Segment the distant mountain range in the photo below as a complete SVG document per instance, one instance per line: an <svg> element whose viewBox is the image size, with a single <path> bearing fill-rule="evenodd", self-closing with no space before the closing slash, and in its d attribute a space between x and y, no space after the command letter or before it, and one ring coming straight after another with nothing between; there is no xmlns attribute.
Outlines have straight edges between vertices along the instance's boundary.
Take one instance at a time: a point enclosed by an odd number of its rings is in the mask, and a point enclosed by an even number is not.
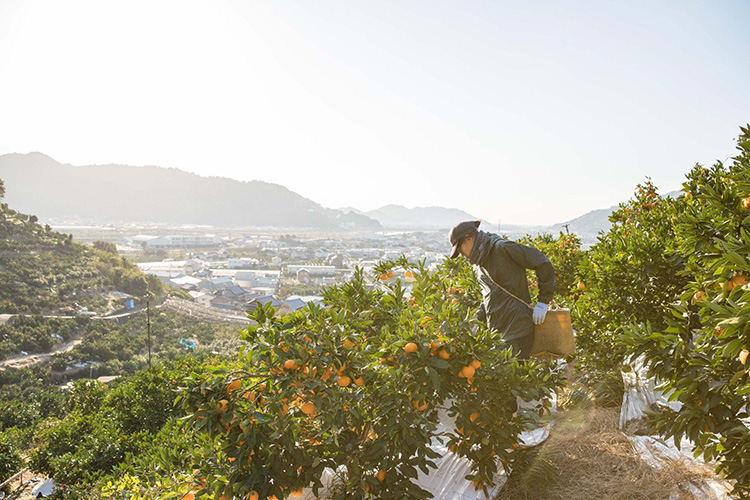
<svg viewBox="0 0 750 500"><path fill-rule="evenodd" d="M448 229L459 222L467 220L477 220L478 218L459 209L438 207L423 207L409 208L399 205L387 205L377 209L365 212L350 208L340 209L344 212L348 211L369 217L378 221L383 227L401 229Z"/></svg>
<svg viewBox="0 0 750 500"><path fill-rule="evenodd" d="M279 185L257 181L245 182L219 177L203 177L176 169L151 166L138 167L123 165L74 166L60 163L41 153L24 154L9 154L0 156L0 177L5 183L7 201L21 211L34 214L43 219L77 219L87 221L118 222L152 222L172 224L193 224L223 227L277 227L327 229L380 229L378 221L359 214L328 209Z"/></svg>
<svg viewBox="0 0 750 500"><path fill-rule="evenodd" d="M424 230L448 229L458 222L479 218L456 208L430 207L407 208L399 205L387 205L372 211L361 211L354 208L328 209L279 185L258 181L245 182L219 177L204 177L176 169L151 166L104 165L76 166L60 163L41 153L9 154L0 156L0 178L5 182L6 200L20 211L37 215L42 219L108 223L128 222L208 225L218 227L268 227L334 230L377 230L382 228ZM516 238L526 234L553 233L567 230L580 236L584 243L594 243L599 232L608 230L611 224L608 218L617 206L594 210L572 220L549 226L497 226L484 222L483 228Z"/></svg>

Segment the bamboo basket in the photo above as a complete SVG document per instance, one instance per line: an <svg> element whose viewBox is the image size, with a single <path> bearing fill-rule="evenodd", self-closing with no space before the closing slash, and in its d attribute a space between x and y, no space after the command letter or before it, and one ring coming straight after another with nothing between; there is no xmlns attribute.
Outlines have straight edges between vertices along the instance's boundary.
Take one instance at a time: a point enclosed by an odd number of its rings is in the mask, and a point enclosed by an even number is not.
<svg viewBox="0 0 750 500"><path fill-rule="evenodd" d="M550 308L547 313L545 320L541 325L535 325L534 341L532 346L531 355L543 359L555 359L562 358L574 353L576 348L575 343L575 338L572 326L569 309L556 308L554 309Z"/></svg>

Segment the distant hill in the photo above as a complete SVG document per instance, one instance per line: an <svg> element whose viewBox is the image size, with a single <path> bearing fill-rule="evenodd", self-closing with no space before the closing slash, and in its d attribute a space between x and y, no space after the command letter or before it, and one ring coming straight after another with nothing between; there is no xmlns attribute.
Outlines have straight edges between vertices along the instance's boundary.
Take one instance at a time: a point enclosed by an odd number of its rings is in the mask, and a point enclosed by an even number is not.
<svg viewBox="0 0 750 500"><path fill-rule="evenodd" d="M556 224L540 230L539 232L543 232L555 234L566 229L566 224L570 233L574 233L579 236L584 244L591 244L595 243L600 232L607 232L612 227L609 218L613 212L619 208L619 204L605 209L599 209L593 210L576 218L566 222ZM663 196L675 198L683 194L678 189L667 193Z"/></svg>
<svg viewBox="0 0 750 500"><path fill-rule="evenodd" d="M611 227L611 223L609 219L610 216L619 206L613 206L605 209L597 209L589 212L569 221L557 224L544 229L543 232L546 232L555 234L561 231L566 231L566 224L570 233L574 233L583 239L590 240L595 240L597 235L602 231L607 232Z"/></svg>
<svg viewBox="0 0 750 500"><path fill-rule="evenodd" d="M388 205L371 211L361 213L378 221L383 227L392 228L415 229L447 229L459 222L467 220L477 220L478 218L458 209L438 207L426 207L408 208L398 205Z"/></svg>
<svg viewBox="0 0 750 500"><path fill-rule="evenodd" d="M203 177L176 169L153 166L138 167L112 164L108 165L76 166L60 163L41 153L9 154L0 156L0 178L5 181L8 201L19 210L36 215L43 219L68 217L92 221L125 222L153 222L173 224L196 224L223 227L276 227L330 229L376 229L380 227L378 222L365 216L328 209L279 185L257 181L243 182L221 177Z"/></svg>
<svg viewBox="0 0 750 500"><path fill-rule="evenodd" d="M103 313L124 306L110 303L110 291L123 292L141 300L162 295L167 291L165 287L156 277L144 275L134 264L119 256L114 245L100 242L91 247L72 241L72 236L55 232L47 225L40 225L36 218L13 210L5 202L0 207L0 314L27 313L58 313L61 308L68 310L76 304L89 307L95 312Z"/></svg>

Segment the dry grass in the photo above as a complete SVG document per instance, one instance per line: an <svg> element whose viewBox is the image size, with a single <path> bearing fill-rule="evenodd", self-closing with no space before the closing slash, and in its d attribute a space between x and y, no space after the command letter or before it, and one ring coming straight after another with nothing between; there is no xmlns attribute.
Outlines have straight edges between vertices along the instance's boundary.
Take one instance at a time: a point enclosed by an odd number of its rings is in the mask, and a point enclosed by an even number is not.
<svg viewBox="0 0 750 500"><path fill-rule="evenodd" d="M705 475L685 468L678 462L657 472L641 460L628 439L617 428L619 409L592 407L561 412L554 418L552 434L546 442L537 448L524 451L516 462L514 472L496 500L586 500L597 499L620 500L640 500L669 499L671 493L675 493L675 485ZM686 496L677 498L694 498Z"/></svg>

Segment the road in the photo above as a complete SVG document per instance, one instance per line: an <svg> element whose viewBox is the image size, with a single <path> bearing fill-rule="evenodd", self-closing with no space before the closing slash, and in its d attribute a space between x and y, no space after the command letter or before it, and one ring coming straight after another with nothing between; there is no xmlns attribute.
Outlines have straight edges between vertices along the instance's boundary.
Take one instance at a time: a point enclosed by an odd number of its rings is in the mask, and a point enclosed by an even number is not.
<svg viewBox="0 0 750 500"><path fill-rule="evenodd" d="M47 353L39 353L24 355L16 355L0 362L0 370L9 369L7 368L13 369L26 368L38 363L49 359L53 356L57 354L66 352L72 349L81 343L82 338L77 338L68 343L63 345L52 351Z"/></svg>
<svg viewBox="0 0 750 500"><path fill-rule="evenodd" d="M204 307L188 301L172 298L168 298L164 303L155 305L154 309L164 308L198 321L235 324L242 326L255 323L252 320L226 312ZM51 352L22 355L16 355L0 362L0 370L26 368L38 363L48 360L54 355L66 352L72 349L83 341L81 337L59 347ZM93 320L114 320L122 323L136 314L145 312L145 308L140 308L117 315L99 316L90 317ZM74 318L74 316L59 315L55 316L48 315L44 317ZM5 318L6 322L10 318Z"/></svg>

